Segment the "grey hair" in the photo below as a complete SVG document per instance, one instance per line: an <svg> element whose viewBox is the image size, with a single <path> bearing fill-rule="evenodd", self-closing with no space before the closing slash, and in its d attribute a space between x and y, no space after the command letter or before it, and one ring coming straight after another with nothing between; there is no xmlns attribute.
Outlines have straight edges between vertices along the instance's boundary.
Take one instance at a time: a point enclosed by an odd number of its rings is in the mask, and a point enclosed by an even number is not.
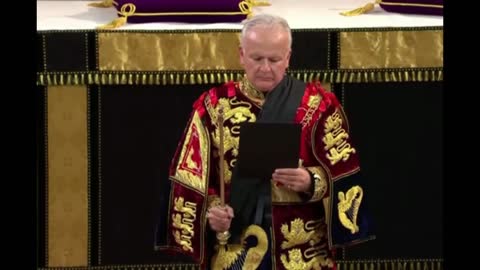
<svg viewBox="0 0 480 270"><path fill-rule="evenodd" d="M252 17L243 21L243 28L241 33L240 42L241 46L244 39L249 31L254 27L259 25L266 26L279 26L288 33L289 46L291 49L292 42L292 38L291 29L287 21L283 18L278 16L267 14L260 14Z"/></svg>

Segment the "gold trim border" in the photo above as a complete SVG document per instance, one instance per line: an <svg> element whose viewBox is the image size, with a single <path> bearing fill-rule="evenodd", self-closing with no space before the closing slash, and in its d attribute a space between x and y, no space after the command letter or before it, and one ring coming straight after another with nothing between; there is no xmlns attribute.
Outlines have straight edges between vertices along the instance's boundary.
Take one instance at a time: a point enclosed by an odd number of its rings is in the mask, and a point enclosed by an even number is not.
<svg viewBox="0 0 480 270"><path fill-rule="evenodd" d="M366 270L443 270L444 268L443 259L401 259L395 260L387 259L383 260L379 259L380 260L337 260L337 270L347 270L351 269Z"/></svg>
<svg viewBox="0 0 480 270"><path fill-rule="evenodd" d="M44 247L45 249L44 254L45 258L45 264L49 266L49 240L48 242L49 236L49 206L49 181L50 181L48 173L49 166L48 143L48 88L44 87L43 91L44 105L43 103L44 109L44 148L45 168L44 166L45 184L44 188L45 195L44 199L45 207L44 212L45 210L45 215L44 219L45 225L44 231L45 239L45 243Z"/></svg>
<svg viewBox="0 0 480 270"><path fill-rule="evenodd" d="M375 259L373 260L337 260L337 270L347 270L351 269L366 270L440 270L444 269L444 259ZM191 264L157 264L151 265L143 264L141 265L118 265L102 266L80 267L45 268L37 268L37 270L142 270L146 269L153 270L199 270L201 265Z"/></svg>
<svg viewBox="0 0 480 270"><path fill-rule="evenodd" d="M382 1L378 4L390 6L407 6L420 7L435 8L439 8L443 9L443 5L428 4L414 3L408 3L390 2L386 2Z"/></svg>
<svg viewBox="0 0 480 270"><path fill-rule="evenodd" d="M87 264L88 266L92 265L92 226L92 186L93 182L92 175L92 142L91 133L92 117L91 100L91 96L92 88L88 84L86 88L87 92L87 155L88 161L87 165L88 171L88 177L87 186L88 190L87 194L88 212L87 210L88 216L88 231L87 252Z"/></svg>
<svg viewBox="0 0 480 270"><path fill-rule="evenodd" d="M102 93L100 85L97 90L98 94L96 102L98 102L97 106L98 106L98 124L97 128L98 140L98 148L97 152L98 156L98 196L98 221L97 219L98 227L98 233L97 237L98 237L97 243L98 247L97 253L98 259L98 264L101 264L102 260L102 185L103 187L102 178L102 150L101 152L102 146L102 109Z"/></svg>
<svg viewBox="0 0 480 270"><path fill-rule="evenodd" d="M88 123L87 110L87 85L69 85L67 86L56 86L48 87L47 102L48 117L46 119L48 123L47 135L48 143L48 208L47 212L48 228L46 241L48 241L48 265L53 267L74 266L88 266L88 208L88 158L86 154L88 150L88 134L86 128ZM67 98L68 92L72 92L73 96ZM72 212L72 208L79 211ZM61 128L66 125L66 129Z"/></svg>
<svg viewBox="0 0 480 270"><path fill-rule="evenodd" d="M173 72L169 73L137 72L69 72L58 73L42 72L37 73L37 85L83 85L87 84L102 85L171 85L202 84L217 84L234 80L239 81L243 76L243 71L238 70L236 71L212 71L188 73ZM300 80L307 82L317 80L327 83L365 83L388 82L430 82L443 81L443 68L432 68L430 69L406 69L390 70L386 69L370 70L313 70L311 71L293 70L287 73Z"/></svg>
<svg viewBox="0 0 480 270"><path fill-rule="evenodd" d="M143 264L141 265L118 265L100 266L78 267L61 267L37 268L37 270L146 270L144 269L153 270L200 270L200 265L190 264L165 264L151 265Z"/></svg>

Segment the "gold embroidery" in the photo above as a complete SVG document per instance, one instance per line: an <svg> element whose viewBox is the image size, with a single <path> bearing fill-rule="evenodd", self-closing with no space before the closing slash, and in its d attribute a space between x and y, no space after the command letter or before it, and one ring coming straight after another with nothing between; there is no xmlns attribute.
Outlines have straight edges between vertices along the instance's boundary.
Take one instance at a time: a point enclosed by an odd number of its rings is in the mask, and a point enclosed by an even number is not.
<svg viewBox="0 0 480 270"><path fill-rule="evenodd" d="M197 169L198 171L199 167L196 162L195 162L193 157L194 153L194 149L192 148L190 148L187 160L186 159L187 167L188 168L196 171Z"/></svg>
<svg viewBox="0 0 480 270"><path fill-rule="evenodd" d="M319 94L314 95L310 96L307 105L308 103L308 106L312 108L313 107L317 107L320 103L320 101L321 99Z"/></svg>
<svg viewBox="0 0 480 270"><path fill-rule="evenodd" d="M174 209L175 211L187 214L191 216L195 219L196 217L196 203L189 202L187 201L186 203L183 197L178 197L174 199Z"/></svg>
<svg viewBox="0 0 480 270"><path fill-rule="evenodd" d="M347 161L349 158L351 153L352 154L356 152L355 148L351 148L351 147L349 143L344 142L339 147L330 149L330 153L327 153L327 157L330 161L331 165L335 165L338 161L342 160L343 161Z"/></svg>
<svg viewBox="0 0 480 270"><path fill-rule="evenodd" d="M185 201L183 197L176 197L174 200L174 211L177 212L172 214L172 224L174 228L179 229L173 231L174 238L177 243L182 246L182 249L193 253L192 243L192 239L194 235L194 224L196 217L196 203Z"/></svg>
<svg viewBox="0 0 480 270"><path fill-rule="evenodd" d="M224 122L228 120L233 124L238 124L245 121L252 122L256 122L256 116L249 110L253 107L250 103L242 101L238 101L236 96L230 99L226 98L221 98L218 100L218 104L222 105L224 110ZM214 108L210 101L210 97L208 95L205 99L205 103L209 114L212 120L212 123L216 126L217 121L218 109L218 105ZM232 105L237 107L233 108L232 109Z"/></svg>
<svg viewBox="0 0 480 270"><path fill-rule="evenodd" d="M221 205L221 201L218 195L209 195L207 198L208 204L207 202L208 208L209 208L217 206L219 206Z"/></svg>
<svg viewBox="0 0 480 270"><path fill-rule="evenodd" d="M235 156L234 157L238 155L238 150L239 140L239 136L235 137L231 135L230 129L226 126L225 125L223 134L224 136L224 154L228 152L230 150L232 150L232 156ZM224 179L225 183L230 183L232 172L232 168L234 167L230 167L226 159L224 159ZM218 127L217 130L216 128L212 133L212 141L214 146L218 149L220 140ZM213 153L218 157L218 152Z"/></svg>
<svg viewBox="0 0 480 270"><path fill-rule="evenodd" d="M349 189L345 195L342 191L338 192L338 200L339 198L338 207L338 213L341 223L345 228L349 229L352 234L356 233L360 230L357 224L356 225L357 220L357 216L359 209L363 196L363 189L359 186L354 186Z"/></svg>
<svg viewBox="0 0 480 270"><path fill-rule="evenodd" d="M231 105L235 106L239 106L231 110L230 113L226 114L226 116L225 120L230 119L231 124L239 124L248 120L248 122L255 122L256 120L256 116L250 111L252 107L253 106L249 103L244 101L238 101L236 96L229 100L231 101L229 101ZM240 106L243 105L245 106Z"/></svg>
<svg viewBox="0 0 480 270"><path fill-rule="evenodd" d="M260 227L256 225L251 225L246 229L244 240L249 236L254 236L257 240L257 245L248 249L243 269L257 269L268 248L268 240L266 232Z"/></svg>
<svg viewBox="0 0 480 270"><path fill-rule="evenodd" d="M237 100L237 96L231 99L225 98L220 98L217 104L222 105L224 112L224 123L229 120L232 125L224 125L224 155L231 150L232 160L224 165L224 177L225 183L230 183L233 167L231 164L236 161L236 157L238 156L239 136L239 124L246 121L251 122L256 122L256 117L250 110L252 106L250 103ZM220 141L219 134L219 130L217 125L218 105L215 109L211 103L210 97L208 95L205 99L205 104L210 117L215 128L211 135L213 144L218 150ZM219 153L215 153L217 157Z"/></svg>
<svg viewBox="0 0 480 270"><path fill-rule="evenodd" d="M192 117L192 120L187 132L183 147L181 151L174 179L187 185L188 186L198 190L203 193L205 192L205 185L208 172L208 166L207 166L209 158L209 138L200 118L197 111ZM197 163L193 157L193 155L198 155L198 161Z"/></svg>
<svg viewBox="0 0 480 270"><path fill-rule="evenodd" d="M328 258L327 243L319 244L321 239L325 237L326 230L326 226L325 219L323 218L319 220L314 220L306 222L305 227L308 230L313 230L317 231L309 242L310 247L305 250L303 254L306 259L309 259L315 257L320 266L324 266L333 267L333 262L331 258Z"/></svg>
<svg viewBox="0 0 480 270"><path fill-rule="evenodd" d="M312 246L318 244L325 235L326 227L325 220L323 217L322 219L316 220L311 220L306 222L305 225L305 229L311 231L315 231L315 232L310 240L309 243Z"/></svg>
<svg viewBox="0 0 480 270"><path fill-rule="evenodd" d="M239 87L242 93L255 103L256 105L261 106L262 106L265 100L265 96L264 93L256 89L248 80L246 76L244 76L242 80L239 83Z"/></svg>
<svg viewBox="0 0 480 270"><path fill-rule="evenodd" d="M235 137L231 135L230 129L226 126L224 126L224 154L230 150L233 149L238 149L239 141L239 137ZM213 144L217 147L219 144L220 139L219 134L220 133L218 129L215 129L212 133L212 140Z"/></svg>
<svg viewBox="0 0 480 270"><path fill-rule="evenodd" d="M337 146L341 144L344 140L348 139L349 136L343 128L339 129L337 129L332 132L326 134L325 137L321 140L325 143L324 149L327 150L331 148L336 145Z"/></svg>
<svg viewBox="0 0 480 270"><path fill-rule="evenodd" d="M328 258L327 245L327 243L323 243L323 244L315 246L313 246L305 250L303 254L306 259L314 258L315 260L313 267L315 269L323 269L319 266L326 266L330 268L333 267L333 260L330 258Z"/></svg>
<svg viewBox="0 0 480 270"><path fill-rule="evenodd" d="M212 258L212 259L214 263L212 267L213 270L228 269L236 262L238 257L242 254L243 249L241 245L228 245L228 251L224 248L220 248L220 249L216 255L213 255L217 257Z"/></svg>
<svg viewBox="0 0 480 270"><path fill-rule="evenodd" d="M309 259L318 256L323 257L327 257L328 255L326 248L327 243L324 243L315 247L311 247L305 250L303 254L305 257L305 258Z"/></svg>
<svg viewBox="0 0 480 270"><path fill-rule="evenodd" d="M314 201L322 199L326 192L328 187L326 175L324 171L319 167L310 167L305 169L309 170L313 174L314 178L314 193L311 198L310 201Z"/></svg>
<svg viewBox="0 0 480 270"><path fill-rule="evenodd" d="M183 250L193 253L192 243L191 239L192 237L187 236L182 234L182 236L179 231L174 231L173 234L176 242L181 245Z"/></svg>
<svg viewBox="0 0 480 270"><path fill-rule="evenodd" d="M260 265L261 261L267 250L268 246L268 239L264 230L260 227L256 225L250 225L242 236L242 245L226 245L223 249L216 245L217 253L212 256L212 270L235 269L255 269ZM246 247L246 239L251 236L255 237L257 240L256 246L252 247Z"/></svg>
<svg viewBox="0 0 480 270"><path fill-rule="evenodd" d="M284 249L290 248L296 245L304 244L308 242L309 248L306 248L302 255L302 249L293 249L288 251L288 261L286 254L282 254L280 258L285 268L290 270L301 269L321 269L321 266L326 266L333 267L333 261L328 256L327 246L326 242L320 244L322 239L325 237L326 229L326 224L324 218L317 220L311 220L304 223L301 219L297 218L291 222L291 229L289 232L286 224L282 224L281 232L288 241L289 242L284 241L281 246ZM308 261L304 261L303 258L308 259L312 259Z"/></svg>
<svg viewBox="0 0 480 270"><path fill-rule="evenodd" d="M327 182L325 178L321 178L320 175L316 174L314 174L314 182L315 186L314 189L314 193L311 199L312 200L318 200L322 199L325 194L327 190Z"/></svg>
<svg viewBox="0 0 480 270"><path fill-rule="evenodd" d="M320 94L316 94L318 95L314 95L310 96L307 105L308 105L308 109L306 111L305 115L301 121L302 127L304 127L310 123L312 119L314 113L318 107L320 103L322 98L321 98Z"/></svg>
<svg viewBox="0 0 480 270"><path fill-rule="evenodd" d="M333 114L326 119L324 126L325 135L322 140L325 145L324 149L328 151L326 156L330 161L331 165L335 165L339 160L347 161L352 153L356 153L356 151L350 144L345 141L349 136L347 132L342 127L343 121L337 109Z"/></svg>
<svg viewBox="0 0 480 270"><path fill-rule="evenodd" d="M306 232L304 228L304 221L299 218L291 221L290 227L290 231L287 224L282 224L281 231L284 237L288 241L283 241L281 245L282 249L286 249L298 245L306 243L311 239L315 231Z"/></svg>
<svg viewBox="0 0 480 270"><path fill-rule="evenodd" d="M172 222L173 227L181 230L182 235L191 235L193 238L194 234L194 226L192 222L191 221L192 219L185 220L181 215L177 213L178 214L172 214L172 216L173 224Z"/></svg>
<svg viewBox="0 0 480 270"><path fill-rule="evenodd" d="M301 270L320 269L319 264L316 257L315 257L310 260L306 262L304 261L302 257L302 253L300 249L293 249L288 251L288 261L285 254L282 254L280 258L282 263L286 269L291 270Z"/></svg>
<svg viewBox="0 0 480 270"><path fill-rule="evenodd" d="M332 115L327 118L324 125L325 125L325 130L324 128L325 133L328 133L333 130L341 128L343 122L341 117L337 110L332 114Z"/></svg>

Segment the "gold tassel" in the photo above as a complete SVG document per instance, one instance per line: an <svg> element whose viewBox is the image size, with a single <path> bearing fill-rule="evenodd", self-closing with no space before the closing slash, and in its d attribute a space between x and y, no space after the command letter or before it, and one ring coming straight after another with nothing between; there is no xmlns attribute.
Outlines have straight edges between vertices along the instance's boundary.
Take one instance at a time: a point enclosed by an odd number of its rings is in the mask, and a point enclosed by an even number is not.
<svg viewBox="0 0 480 270"><path fill-rule="evenodd" d="M371 11L374 9L375 5L375 4L379 4L381 1L382 0L377 0L373 3L368 3L362 7L352 10L344 12L339 13L344 16L355 16L370 12Z"/></svg>
<svg viewBox="0 0 480 270"><path fill-rule="evenodd" d="M116 19L109 23L98 27L98 29L114 29L122 26L126 24L127 20L127 18L125 17L120 17Z"/></svg>
<svg viewBox="0 0 480 270"><path fill-rule="evenodd" d="M104 0L104 1L96 3L91 3L87 5L89 6L102 8L106 8L114 6L113 5L113 0Z"/></svg>

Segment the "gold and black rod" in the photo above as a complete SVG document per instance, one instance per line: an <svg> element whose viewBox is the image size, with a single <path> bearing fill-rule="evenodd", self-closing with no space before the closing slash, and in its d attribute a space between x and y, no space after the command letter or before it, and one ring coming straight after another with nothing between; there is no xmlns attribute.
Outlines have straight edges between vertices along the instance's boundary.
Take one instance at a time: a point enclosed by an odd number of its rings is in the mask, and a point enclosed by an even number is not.
<svg viewBox="0 0 480 270"><path fill-rule="evenodd" d="M224 114L222 105L219 105L218 115L217 119L219 131L219 176L220 192L220 196L221 206L224 207L225 205L225 197L224 176L224 130L223 123L224 119L223 114Z"/></svg>
<svg viewBox="0 0 480 270"><path fill-rule="evenodd" d="M223 106L219 105L217 120L217 124L219 131L219 174L220 196L220 203L222 207L225 207L225 192L224 169L224 128L223 124L224 122L224 113ZM216 235L218 241L220 245L226 245L230 236L229 230L224 232L218 232Z"/></svg>

